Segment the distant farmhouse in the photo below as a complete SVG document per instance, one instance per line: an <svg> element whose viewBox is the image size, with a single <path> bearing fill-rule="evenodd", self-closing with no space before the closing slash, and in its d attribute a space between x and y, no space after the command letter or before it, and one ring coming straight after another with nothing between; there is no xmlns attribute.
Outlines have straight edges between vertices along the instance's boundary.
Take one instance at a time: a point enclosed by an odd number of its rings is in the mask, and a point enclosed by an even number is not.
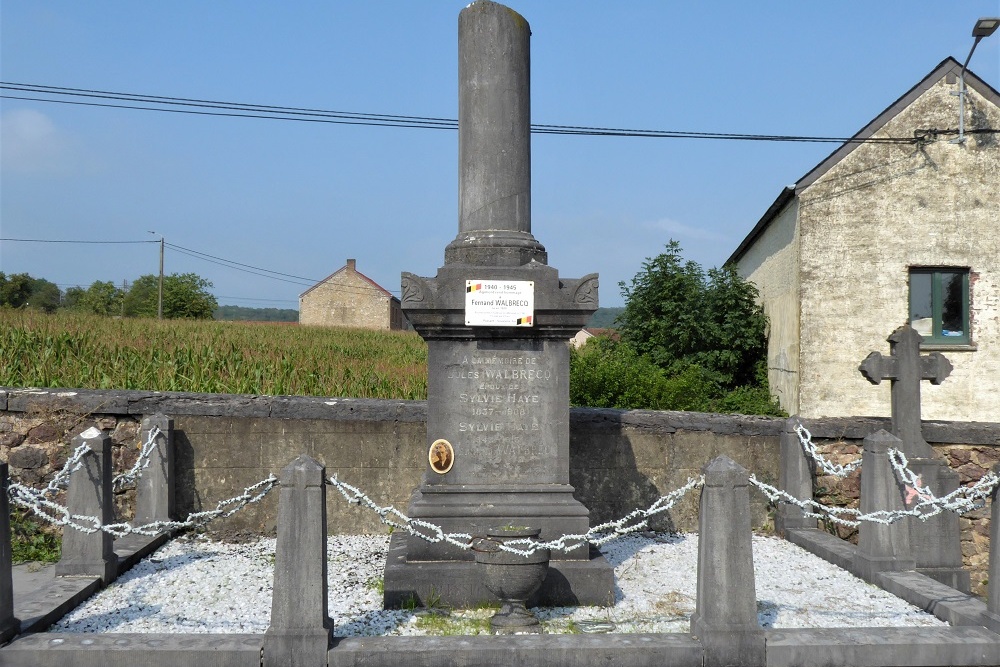
<svg viewBox="0 0 1000 667"><path fill-rule="evenodd" d="M403 329L403 318L399 299L356 269L356 259L348 259L346 265L301 294L299 298L299 324L306 325L366 328L373 329Z"/></svg>
<svg viewBox="0 0 1000 667"><path fill-rule="evenodd" d="M1000 166L1000 94L968 70L963 142L957 142L961 64L950 57L809 173L782 192L730 258L740 274L756 284L770 322L768 357L770 386L787 412L805 417L890 414L889 382L872 387L856 369L869 351L890 352L886 337L907 321L924 337L923 350L941 350L955 368L941 386L921 383L924 419L1000 421ZM891 138L920 140L915 143L877 143Z"/></svg>

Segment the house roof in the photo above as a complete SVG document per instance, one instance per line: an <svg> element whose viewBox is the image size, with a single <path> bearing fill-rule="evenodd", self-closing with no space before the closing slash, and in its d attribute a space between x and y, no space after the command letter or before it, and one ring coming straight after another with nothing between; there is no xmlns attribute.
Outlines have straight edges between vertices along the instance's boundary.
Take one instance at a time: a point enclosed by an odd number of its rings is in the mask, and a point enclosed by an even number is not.
<svg viewBox="0 0 1000 667"><path fill-rule="evenodd" d="M793 185L785 187L750 232L726 261L726 264L737 262L757 240L790 201L831 169L896 116L921 95L946 76L953 74L957 77L961 73L962 65L951 56L944 60L919 82L905 93L821 162L804 175ZM1000 106L1000 93L967 68L965 76L966 87L973 89L993 104Z"/></svg>
<svg viewBox="0 0 1000 667"><path fill-rule="evenodd" d="M370 278L354 268L354 273L360 278L367 282L376 290L393 300L400 301L397 297ZM346 271L350 268L350 264L345 264L344 266L317 283L299 295L300 299L314 290L320 287L339 274Z"/></svg>

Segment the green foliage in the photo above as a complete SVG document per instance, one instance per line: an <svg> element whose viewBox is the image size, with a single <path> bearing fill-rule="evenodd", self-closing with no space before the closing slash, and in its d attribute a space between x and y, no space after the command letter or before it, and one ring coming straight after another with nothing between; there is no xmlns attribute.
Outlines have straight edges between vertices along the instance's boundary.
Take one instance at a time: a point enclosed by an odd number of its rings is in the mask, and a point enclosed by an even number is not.
<svg viewBox="0 0 1000 667"><path fill-rule="evenodd" d="M20 308L26 306L31 295L31 288L33 280L30 275L25 273L6 276L0 271L0 307Z"/></svg>
<svg viewBox="0 0 1000 667"><path fill-rule="evenodd" d="M427 347L416 333L189 320L119 319L60 311L49 316L32 310L0 309L0 387L62 387L282 395L337 396L367 398L426 399L427 375Z"/></svg>
<svg viewBox="0 0 1000 667"><path fill-rule="evenodd" d="M696 365L706 370L723 388L730 389L755 383L757 363L766 358L766 318L761 307L756 302L757 292L754 286L737 275L731 266L705 271L694 261L682 261L680 244L672 240L666 247L666 252L647 260L629 285L619 283L627 305L618 320L621 335L635 350L672 375L679 373L689 366Z"/></svg>
<svg viewBox="0 0 1000 667"><path fill-rule="evenodd" d="M766 374L766 320L754 286L739 277L731 266L705 271L695 262L682 260L680 244L671 240L664 253L646 261L629 285L619 284L627 304L617 319L621 342L599 337L571 354L570 391L572 404L602 407L777 415L784 414L770 395Z"/></svg>
<svg viewBox="0 0 1000 667"><path fill-rule="evenodd" d="M226 321L248 321L271 322L298 322L298 311L294 309L262 308L256 308L228 305L218 306L214 313L214 319Z"/></svg>
<svg viewBox="0 0 1000 667"><path fill-rule="evenodd" d="M211 319L218 304L215 298L207 289L213 286L211 282L192 273L164 275L163 284L163 318L168 319ZM143 317L154 317L158 315L159 293L159 276L150 274L142 276L132 283L124 298L125 315Z"/></svg>
<svg viewBox="0 0 1000 667"><path fill-rule="evenodd" d="M586 326L589 328L616 328L616 320L625 309L622 307L603 307L597 309Z"/></svg>
<svg viewBox="0 0 1000 667"><path fill-rule="evenodd" d="M605 408L670 410L771 415L784 415L777 403L772 399L764 378L763 383L728 389L718 382L715 374L694 364L678 369L673 375L659 367L646 357L639 355L628 343L615 341L604 336L591 339L581 350L572 350L570 360L570 400L573 405Z"/></svg>
<svg viewBox="0 0 1000 667"><path fill-rule="evenodd" d="M12 508L10 516L11 522L11 536L12 562L17 563L35 561L50 563L58 562L61 555L61 540L57 533L45 529L43 525L33 520L27 510L20 508Z"/></svg>
<svg viewBox="0 0 1000 667"><path fill-rule="evenodd" d="M122 302L125 294L110 281L96 281L75 300L74 309L80 311L102 316L119 315L123 313ZM69 297L69 289L66 296Z"/></svg>
<svg viewBox="0 0 1000 667"><path fill-rule="evenodd" d="M26 306L38 309L48 313L54 312L60 307L61 292L57 285L47 280L40 278L32 278L29 285L30 293Z"/></svg>

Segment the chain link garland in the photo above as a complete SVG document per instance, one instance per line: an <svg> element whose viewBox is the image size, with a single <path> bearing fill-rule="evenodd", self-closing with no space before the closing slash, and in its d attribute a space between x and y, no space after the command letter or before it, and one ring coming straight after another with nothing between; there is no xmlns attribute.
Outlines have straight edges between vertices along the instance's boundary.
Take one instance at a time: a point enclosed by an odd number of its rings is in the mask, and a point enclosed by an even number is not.
<svg viewBox="0 0 1000 667"><path fill-rule="evenodd" d="M364 506L376 512L385 524L431 543L445 542L462 549L476 549L480 541L491 542L490 550L498 549L527 557L537 551L546 549L569 552L588 544L599 546L625 535L647 528L649 518L672 508L684 495L704 484L704 477L690 478L685 485L659 498L646 509L637 509L617 521L610 521L590 528L586 533L565 535L545 543L529 538L507 540L501 543L482 536L476 536L466 533L445 533L441 527L426 521L410 518L391 506L380 506L356 487L341 481L334 475L327 482L340 492L349 503Z"/></svg>

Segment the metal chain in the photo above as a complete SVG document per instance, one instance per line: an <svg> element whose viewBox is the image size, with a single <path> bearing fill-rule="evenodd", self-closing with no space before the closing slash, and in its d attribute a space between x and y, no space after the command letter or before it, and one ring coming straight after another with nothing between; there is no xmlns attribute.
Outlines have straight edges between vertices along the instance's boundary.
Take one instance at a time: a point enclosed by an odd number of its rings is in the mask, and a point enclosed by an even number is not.
<svg viewBox="0 0 1000 667"><path fill-rule="evenodd" d="M800 421L795 425L795 431L800 441L802 448L816 463L819 468L827 474L839 477L845 477L850 474L855 470L861 467L862 463L862 459L860 458L843 465L832 463L819 454L814 443L813 444L811 434Z"/></svg>
<svg viewBox="0 0 1000 667"><path fill-rule="evenodd" d="M482 541L492 542L491 550L496 549L525 556L544 549L570 552L588 543L598 546L633 532L645 529L648 525L648 518L671 509L687 492L704 485L704 477L690 478L685 485L659 498L646 509L637 509L617 521L610 521L593 527L585 533L565 535L547 542L538 541L531 538L513 539L501 543L486 537L462 533L445 533L441 527L426 521L410 518L391 506L380 506L356 487L344 482L333 476L327 482L339 491L350 504L363 505L376 512L385 524L431 543L446 542L462 549L477 549L476 544Z"/></svg>
<svg viewBox="0 0 1000 667"><path fill-rule="evenodd" d="M922 511L924 507L934 508L929 512L923 512L921 518L925 520L945 510L963 514L985 507L985 501L1000 484L1000 478L990 470L973 485L959 488L939 498L927 487L922 484L921 477L908 468L908 460L902 451L890 447L888 451L889 461L907 491L907 504L915 498L920 501L911 509Z"/></svg>
<svg viewBox="0 0 1000 667"><path fill-rule="evenodd" d="M155 440L162 432L155 424L148 433L146 441L142 444L139 455L136 461L129 470L114 477L112 485L114 491L120 491L127 485L135 482L141 475L142 471L148 467L150 460L150 455L156 444Z"/></svg>
<svg viewBox="0 0 1000 667"><path fill-rule="evenodd" d="M278 485L278 478L273 475L244 489L243 493L228 499L218 502L215 509L190 513L184 521L160 520L134 526L127 523L102 524L100 517L72 514L68 508L49 499L49 495L64 488L70 474L82 466L80 459L90 448L84 444L79 446L63 468L44 489L39 490L13 481L8 485L8 496L11 503L24 507L40 518L55 525L72 528L89 534L102 530L118 538L131 534L154 536L162 532L201 526L213 520L231 516L248 505L258 502Z"/></svg>

